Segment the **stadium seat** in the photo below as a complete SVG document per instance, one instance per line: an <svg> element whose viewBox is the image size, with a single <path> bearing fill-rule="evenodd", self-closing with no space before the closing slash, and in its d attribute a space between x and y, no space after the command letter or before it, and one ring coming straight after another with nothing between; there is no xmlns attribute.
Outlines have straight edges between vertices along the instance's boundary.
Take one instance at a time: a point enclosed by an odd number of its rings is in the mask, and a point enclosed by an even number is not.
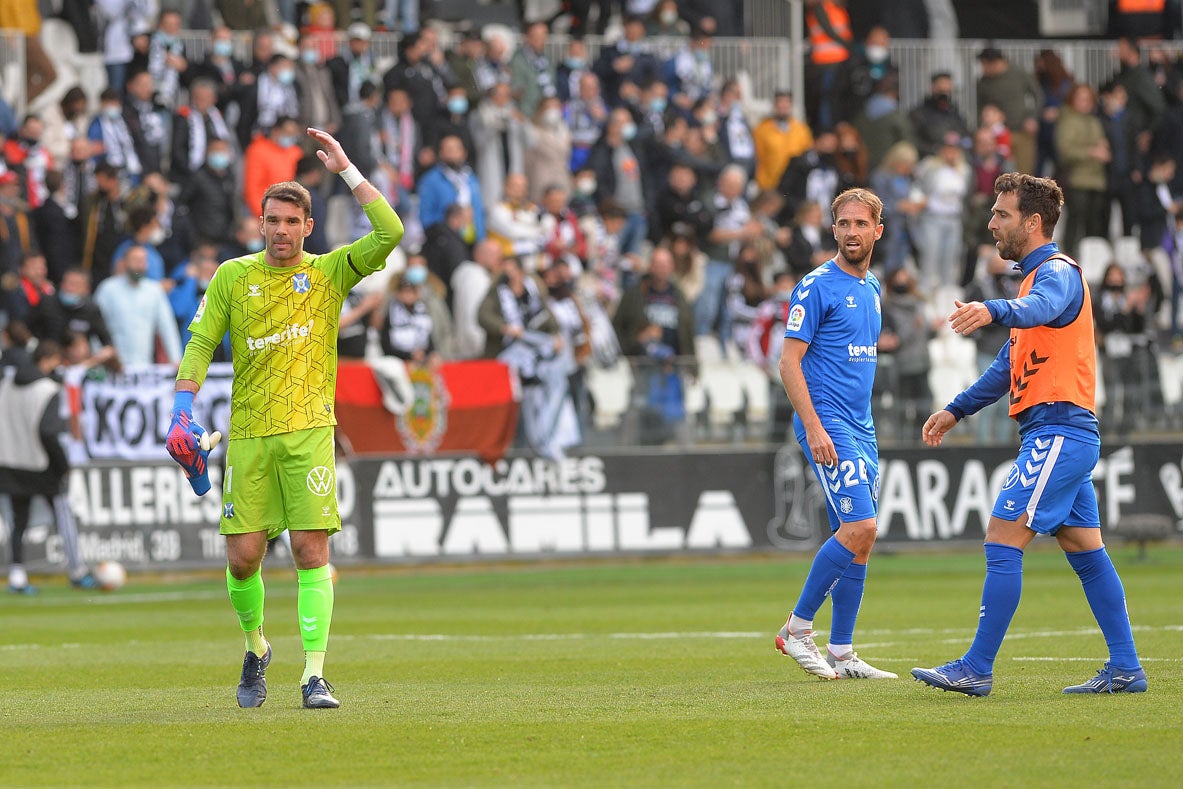
<svg viewBox="0 0 1183 789"><path fill-rule="evenodd" d="M604 367L592 364L587 369L586 384L594 404L593 414L595 427L601 430L613 429L619 425L624 414L629 409L634 382L633 375L629 360L622 356L610 366Z"/></svg>
<svg viewBox="0 0 1183 789"><path fill-rule="evenodd" d="M1136 237L1126 236L1116 239L1113 243L1113 259L1125 268L1136 267L1140 265L1144 259L1140 240Z"/></svg>
<svg viewBox="0 0 1183 789"><path fill-rule="evenodd" d="M733 424L736 416L744 407L744 391L737 373L736 364L729 361L718 361L704 362L700 360L700 376L707 397L708 415L708 422L714 429L727 428Z"/></svg>
<svg viewBox="0 0 1183 789"><path fill-rule="evenodd" d="M1100 237L1086 237L1080 240L1077 252L1077 262L1081 265L1085 279L1091 287L1100 282L1105 269L1114 259L1113 249L1107 239Z"/></svg>
<svg viewBox="0 0 1183 789"><path fill-rule="evenodd" d="M750 423L763 423L768 421L770 414L771 398L770 379L761 367L747 359L736 362L735 373L744 393L746 419Z"/></svg>
<svg viewBox="0 0 1183 789"><path fill-rule="evenodd" d="M354 198L348 195L335 195L327 199L326 210L326 225L325 230L327 242L332 249L351 243L350 232L352 206Z"/></svg>
<svg viewBox="0 0 1183 789"><path fill-rule="evenodd" d="M1183 358L1170 353L1160 352L1157 357L1164 406L1168 412L1178 411L1183 403Z"/></svg>
<svg viewBox="0 0 1183 789"><path fill-rule="evenodd" d="M699 362L717 362L723 360L723 350L719 338L712 334L703 334L695 337L695 353Z"/></svg>

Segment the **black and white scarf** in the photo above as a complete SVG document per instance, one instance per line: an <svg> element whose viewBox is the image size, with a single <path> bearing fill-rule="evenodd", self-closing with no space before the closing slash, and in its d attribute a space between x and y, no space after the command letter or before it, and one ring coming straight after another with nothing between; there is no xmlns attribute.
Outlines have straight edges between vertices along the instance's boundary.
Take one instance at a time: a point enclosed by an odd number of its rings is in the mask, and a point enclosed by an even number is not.
<svg viewBox="0 0 1183 789"><path fill-rule="evenodd" d="M191 108L187 120L189 131L188 163L191 172L196 172L204 163L209 140L207 125L212 128L214 138L231 142L229 130L219 110L215 107L211 107L207 114L203 115L195 109Z"/></svg>
<svg viewBox="0 0 1183 789"><path fill-rule="evenodd" d="M530 324L543 311L543 303L537 287L533 280L528 277L523 280L525 305L523 312L522 302L509 286L508 282L503 282L497 286L497 292L504 322L509 326L516 326L524 328L535 328Z"/></svg>
<svg viewBox="0 0 1183 789"><path fill-rule="evenodd" d="M418 301L409 307L398 299L393 299L390 304L388 338L392 347L401 353L409 356L418 351L428 351L431 347L431 335L433 323L426 306L422 301Z"/></svg>
<svg viewBox="0 0 1183 789"><path fill-rule="evenodd" d="M264 72L259 76L257 85L258 109L256 123L257 129L262 130L270 129L280 116L298 116L299 106L298 98L294 84L288 85L282 84L268 72Z"/></svg>
<svg viewBox="0 0 1183 789"><path fill-rule="evenodd" d="M471 206L473 199L471 183L473 176L471 168L466 165L458 169L443 165L440 171L457 192L455 203L464 207Z"/></svg>
<svg viewBox="0 0 1183 789"><path fill-rule="evenodd" d="M115 167L124 169L129 175L138 175L142 173L142 165L134 146L134 142L123 116L113 119L101 114L99 120L102 141L104 148L104 159Z"/></svg>

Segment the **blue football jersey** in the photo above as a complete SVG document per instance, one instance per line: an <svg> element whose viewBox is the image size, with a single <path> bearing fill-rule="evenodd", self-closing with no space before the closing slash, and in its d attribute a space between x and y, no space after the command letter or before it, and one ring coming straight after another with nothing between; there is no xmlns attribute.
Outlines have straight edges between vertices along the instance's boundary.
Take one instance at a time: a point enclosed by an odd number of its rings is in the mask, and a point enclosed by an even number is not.
<svg viewBox="0 0 1183 789"><path fill-rule="evenodd" d="M785 337L800 340L810 345L802 359L802 369L815 410L826 428L837 420L855 435L867 439L874 439L871 400L877 357L877 345L882 323L880 295L881 287L876 277L868 272L865 278L858 278L842 270L833 259L813 271L800 281L792 293L785 329ZM795 425L800 428L799 418L794 416Z"/></svg>

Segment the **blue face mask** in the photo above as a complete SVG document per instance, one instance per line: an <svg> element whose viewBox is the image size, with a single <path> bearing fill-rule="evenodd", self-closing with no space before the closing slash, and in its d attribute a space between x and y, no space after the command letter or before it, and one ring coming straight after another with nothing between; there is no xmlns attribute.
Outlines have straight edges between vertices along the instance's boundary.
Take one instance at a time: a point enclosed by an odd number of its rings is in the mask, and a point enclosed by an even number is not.
<svg viewBox="0 0 1183 789"><path fill-rule="evenodd" d="M631 122L623 125L621 129L621 133L624 140L629 141L633 140L636 136L638 130L636 124Z"/></svg>
<svg viewBox="0 0 1183 789"><path fill-rule="evenodd" d="M122 114L122 109L117 106L107 106L102 109L103 116L111 120L120 118Z"/></svg>
<svg viewBox="0 0 1183 789"><path fill-rule="evenodd" d="M652 112L661 113L667 108L667 100L663 97L655 97L649 101L649 107Z"/></svg>
<svg viewBox="0 0 1183 789"><path fill-rule="evenodd" d="M297 144L297 137L294 135L281 135L277 140L278 145L284 148L288 148Z"/></svg>
<svg viewBox="0 0 1183 789"><path fill-rule="evenodd" d="M74 307L78 306L83 302L84 298L82 295L78 294L61 292L58 295L60 302L67 307Z"/></svg>
<svg viewBox="0 0 1183 789"><path fill-rule="evenodd" d="M276 74L276 78L279 83L284 85L288 85L293 83L296 75L292 69L283 69Z"/></svg>
<svg viewBox="0 0 1183 789"><path fill-rule="evenodd" d="M423 284L427 281L428 275L426 268L419 266L407 268L405 272L405 280L412 285L419 286Z"/></svg>
<svg viewBox="0 0 1183 789"><path fill-rule="evenodd" d="M214 42L213 47L214 54L219 57L230 57L233 53L233 46L232 42L224 40L219 40Z"/></svg>
<svg viewBox="0 0 1183 789"><path fill-rule="evenodd" d="M265 245L262 238L252 238L245 244L249 252L256 253L263 250Z"/></svg>
<svg viewBox="0 0 1183 789"><path fill-rule="evenodd" d="M301 51L300 56L303 63L310 65L316 65L319 61L319 54L317 50L312 49Z"/></svg>
<svg viewBox="0 0 1183 789"><path fill-rule="evenodd" d="M467 98L463 97L454 97L447 100L447 108L450 113L457 115L462 115L467 113L469 107Z"/></svg>
<svg viewBox="0 0 1183 789"><path fill-rule="evenodd" d="M210 167L216 170L224 170L228 168L230 164L230 157L228 153L216 152L208 155L206 160Z"/></svg>
<svg viewBox="0 0 1183 789"><path fill-rule="evenodd" d="M578 70L583 68L586 64L584 58L570 57L565 59L565 65L572 70Z"/></svg>

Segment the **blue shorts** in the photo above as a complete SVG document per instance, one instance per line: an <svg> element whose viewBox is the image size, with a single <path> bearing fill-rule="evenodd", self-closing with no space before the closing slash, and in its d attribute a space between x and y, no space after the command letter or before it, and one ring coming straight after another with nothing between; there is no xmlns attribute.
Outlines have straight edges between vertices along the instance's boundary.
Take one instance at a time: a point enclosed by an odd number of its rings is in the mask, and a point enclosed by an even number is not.
<svg viewBox="0 0 1183 789"><path fill-rule="evenodd" d="M877 445L875 441L859 439L839 429L831 427L827 431L834 445L839 462L833 466L823 466L812 462L813 454L802 431L797 433L797 438L825 493L827 512L832 532L836 532L842 524L876 517L880 481Z"/></svg>
<svg viewBox="0 0 1183 789"><path fill-rule="evenodd" d="M1099 440L1090 441L1042 430L1038 435L1025 435L1016 458L992 511L992 516L1008 521L1014 521L1027 514L1027 527L1040 534L1055 534L1061 526L1100 528L1100 521L1095 489L1092 482L1092 472L1099 458Z"/></svg>

